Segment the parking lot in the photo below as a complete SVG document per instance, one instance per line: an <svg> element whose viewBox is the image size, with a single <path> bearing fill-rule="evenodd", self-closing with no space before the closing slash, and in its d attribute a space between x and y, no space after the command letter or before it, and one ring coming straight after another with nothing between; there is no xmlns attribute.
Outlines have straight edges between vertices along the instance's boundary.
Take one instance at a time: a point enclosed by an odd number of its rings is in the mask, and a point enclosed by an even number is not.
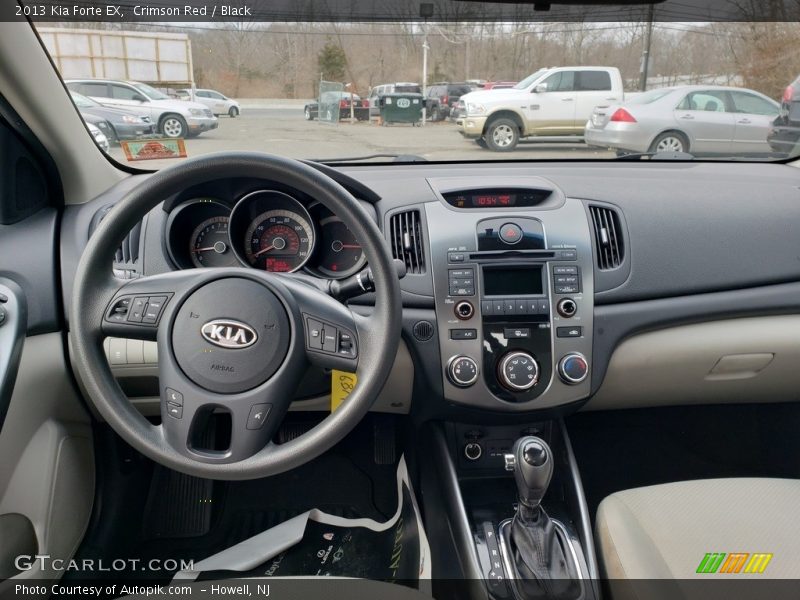
<svg viewBox="0 0 800 600"><path fill-rule="evenodd" d="M398 124L382 127L375 123L342 121L338 125L304 120L302 107L248 108L244 106L240 118L219 117L219 128L185 141L188 155L193 156L226 150L260 151L298 158L325 159L360 156L379 153L419 155L428 160L482 160L575 158L606 158L614 155L610 152L588 148L582 143L572 141L562 142L522 142L512 153L495 153L481 148L473 141L463 139L452 122L447 121L434 123L428 122L425 127L413 127L408 124ZM160 168L171 164L170 160L140 162L142 167ZM122 151L118 146L112 148L111 155L121 162L126 162Z"/></svg>

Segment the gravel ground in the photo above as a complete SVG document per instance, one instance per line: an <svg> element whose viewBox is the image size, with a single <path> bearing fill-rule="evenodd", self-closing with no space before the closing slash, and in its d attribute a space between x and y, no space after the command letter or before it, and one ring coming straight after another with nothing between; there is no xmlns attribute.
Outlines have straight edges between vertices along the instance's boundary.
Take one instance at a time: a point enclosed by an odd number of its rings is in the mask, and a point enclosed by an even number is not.
<svg viewBox="0 0 800 600"><path fill-rule="evenodd" d="M611 152L589 148L580 142L523 142L511 153L496 153L481 148L473 141L463 139L453 123L447 122L427 123L425 127L413 127L408 124L396 124L380 128L376 123L343 121L337 125L304 120L301 108L274 108L244 109L240 117L233 119L226 116L220 117L218 129L185 141L189 157L226 150L260 151L298 158L323 159L359 156L378 153L403 154L415 154L430 160L478 160L580 158L605 158L614 156ZM142 168L161 168L174 162L170 160L134 162ZM127 162L119 146L112 148L111 155L122 163Z"/></svg>

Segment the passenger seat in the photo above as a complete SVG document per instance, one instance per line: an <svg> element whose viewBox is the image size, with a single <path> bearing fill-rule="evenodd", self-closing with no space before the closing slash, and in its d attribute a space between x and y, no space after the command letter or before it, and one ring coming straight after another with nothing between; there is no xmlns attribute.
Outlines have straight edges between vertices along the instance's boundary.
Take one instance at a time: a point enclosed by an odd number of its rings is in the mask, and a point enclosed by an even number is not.
<svg viewBox="0 0 800 600"><path fill-rule="evenodd" d="M800 480L759 478L732 478L680 482L633 489L612 494L602 501L597 511L596 536L603 574L606 579L648 579L653 580L728 577L796 579L800 574Z"/></svg>

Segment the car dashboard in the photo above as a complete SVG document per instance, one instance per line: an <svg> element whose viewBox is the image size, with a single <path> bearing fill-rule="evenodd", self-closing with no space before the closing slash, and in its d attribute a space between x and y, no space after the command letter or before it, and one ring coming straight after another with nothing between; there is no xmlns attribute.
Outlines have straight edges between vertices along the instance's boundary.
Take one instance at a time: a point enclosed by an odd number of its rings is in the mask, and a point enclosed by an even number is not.
<svg viewBox="0 0 800 600"><path fill-rule="evenodd" d="M529 163L352 165L325 169L373 214L395 259L403 263L404 338L392 382L375 410L410 412L412 397L420 418L513 419L514 415L563 413L580 409L710 401L792 400L792 380L764 386L770 368L778 371L800 356L776 332L787 323L774 320L797 310L791 294L800 291L800 253L794 224L800 221L800 172L780 165L644 162L639 164L577 163ZM267 181L226 180L201 183L163 202L134 230L113 262L119 276L134 277L185 268L240 266L331 279L348 278L368 266L357 241L341 221L316 199ZM132 185L148 176L137 174L92 202L67 210L63 252L65 302L69 302L70 273L99 217ZM153 349L132 352L138 362L132 364L113 353L142 342L108 340L109 360L132 394L158 399ZM745 316L759 321L748 343L703 339L703 327L723 320L745 326ZM298 396L297 409L325 409L329 376L311 372ZM749 377L747 366L709 378L718 363L731 356L768 353L775 357ZM680 333L677 339L654 338L647 358L633 372L629 345L663 333ZM647 382L673 377L688 396L670 398ZM368 294L349 300L352 310L368 314L375 299ZM690 360L697 380L681 381Z"/></svg>

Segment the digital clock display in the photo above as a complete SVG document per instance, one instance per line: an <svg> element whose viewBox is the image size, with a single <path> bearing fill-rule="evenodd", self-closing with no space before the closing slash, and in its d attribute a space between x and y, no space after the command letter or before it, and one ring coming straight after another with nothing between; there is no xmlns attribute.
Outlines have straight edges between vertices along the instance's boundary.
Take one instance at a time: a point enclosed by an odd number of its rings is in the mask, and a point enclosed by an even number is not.
<svg viewBox="0 0 800 600"><path fill-rule="evenodd" d="M516 203L516 194L484 194L482 195L475 195L471 196L471 205L475 207L497 207L514 206Z"/></svg>
<svg viewBox="0 0 800 600"><path fill-rule="evenodd" d="M442 194L446 202L455 208L466 209L484 209L514 207L531 207L538 206L552 194L552 190L528 188L496 188L492 189L475 189L446 192Z"/></svg>

